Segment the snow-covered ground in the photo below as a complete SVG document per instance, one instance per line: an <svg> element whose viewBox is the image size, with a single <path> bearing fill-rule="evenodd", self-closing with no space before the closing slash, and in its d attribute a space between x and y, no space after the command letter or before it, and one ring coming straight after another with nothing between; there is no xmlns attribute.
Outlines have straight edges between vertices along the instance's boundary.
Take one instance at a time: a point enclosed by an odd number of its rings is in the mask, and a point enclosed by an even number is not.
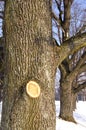
<svg viewBox="0 0 86 130"><path fill-rule="evenodd" d="M71 123L73 122L68 122L58 118L60 106L60 102L58 101L55 102L56 106L56 130L86 130L86 101L82 102L84 101L79 101L77 104L77 108L74 113L74 117L77 123L78 124ZM0 103L0 117L1 119L1 114L2 108L1 110L2 106L2 103Z"/></svg>
<svg viewBox="0 0 86 130"><path fill-rule="evenodd" d="M56 130L86 130L86 101L82 102L84 101L79 101L77 104L77 108L74 112L73 115L74 113L74 117L77 123L78 124L71 123L73 122L68 122L58 118L59 113L60 103L61 102L57 101L55 102L56 106Z"/></svg>

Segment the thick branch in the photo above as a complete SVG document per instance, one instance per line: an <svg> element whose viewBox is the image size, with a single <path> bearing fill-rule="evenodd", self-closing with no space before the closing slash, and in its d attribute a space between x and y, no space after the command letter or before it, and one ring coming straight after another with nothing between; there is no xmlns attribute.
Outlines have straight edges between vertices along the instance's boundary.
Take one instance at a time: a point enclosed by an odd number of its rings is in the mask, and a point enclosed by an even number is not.
<svg viewBox="0 0 86 130"><path fill-rule="evenodd" d="M81 66L79 70L78 75L79 75L84 72L86 72L86 64L85 64Z"/></svg>
<svg viewBox="0 0 86 130"><path fill-rule="evenodd" d="M65 79L65 77L67 73L64 65L62 64L61 63L59 67L61 71L62 76L61 74L63 80L64 77Z"/></svg>
<svg viewBox="0 0 86 130"><path fill-rule="evenodd" d="M73 81L78 74L81 66L82 64L83 66L84 61L85 63L86 57L86 51L82 56L80 60L78 62L76 66L72 72L66 77L70 80L72 79Z"/></svg>
<svg viewBox="0 0 86 130"><path fill-rule="evenodd" d="M76 35L75 37L72 37L66 41L64 42L69 42L69 46L71 50L70 49L70 54L74 54L72 53L76 52L83 47L85 47L86 45L86 32L80 35Z"/></svg>
<svg viewBox="0 0 86 130"><path fill-rule="evenodd" d="M83 89L86 88L86 82L82 83L84 84L79 84L77 88L73 88L74 93L78 93L79 92Z"/></svg>
<svg viewBox="0 0 86 130"><path fill-rule="evenodd" d="M60 65L62 61L70 55L76 52L83 47L85 47L86 45L86 33L83 33L83 34L75 36L76 37L72 37L65 41L64 42L59 48L57 47L56 51L57 65L58 67Z"/></svg>
<svg viewBox="0 0 86 130"><path fill-rule="evenodd" d="M79 70L77 75L77 80L75 80L73 81L75 85L72 86L77 87L78 85L78 83L79 85L81 81L83 83L85 80L78 81L78 79L81 77L78 77L78 76L84 72L86 72L86 64L85 64L81 66ZM76 78L75 77L75 79L76 79Z"/></svg>
<svg viewBox="0 0 86 130"><path fill-rule="evenodd" d="M69 0L64 0L63 4L64 2L64 19L62 23L62 28L64 29L65 33L63 35L63 40L67 39L69 36L69 32L70 20L71 14L70 16L70 11L71 7L70 9L72 2L72 0L68 1Z"/></svg>

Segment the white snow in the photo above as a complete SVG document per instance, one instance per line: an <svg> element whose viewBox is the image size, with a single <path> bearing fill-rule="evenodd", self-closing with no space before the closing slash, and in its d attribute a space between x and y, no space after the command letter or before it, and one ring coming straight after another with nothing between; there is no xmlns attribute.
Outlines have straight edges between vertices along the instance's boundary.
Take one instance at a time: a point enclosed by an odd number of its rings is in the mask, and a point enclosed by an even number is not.
<svg viewBox="0 0 86 130"><path fill-rule="evenodd" d="M82 102L84 101L80 101L77 103L77 107L73 114L75 119L77 123L77 124L71 122L65 121L61 119L59 119L58 114L59 116L60 102L58 101L55 102L56 106L56 130L86 130L86 101Z"/></svg>
<svg viewBox="0 0 86 130"><path fill-rule="evenodd" d="M58 114L59 116L60 102L59 101L55 101L56 107L56 130L86 130L86 101L80 101L77 103L77 107L73 114L74 114L74 117L77 123L78 124L75 124L71 122L65 121L61 119L59 119ZM2 107L2 103L0 103L0 119L1 117Z"/></svg>

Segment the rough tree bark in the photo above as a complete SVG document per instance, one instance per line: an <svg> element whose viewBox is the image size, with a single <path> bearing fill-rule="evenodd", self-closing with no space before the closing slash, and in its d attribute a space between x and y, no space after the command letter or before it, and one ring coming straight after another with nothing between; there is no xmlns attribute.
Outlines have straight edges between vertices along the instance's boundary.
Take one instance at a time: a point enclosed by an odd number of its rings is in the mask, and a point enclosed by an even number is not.
<svg viewBox="0 0 86 130"><path fill-rule="evenodd" d="M75 122L73 116L73 103L72 105L73 98L73 94L71 90L72 84L72 80L69 80L71 79L67 77L67 72L68 74L70 70L69 69L69 64L67 62L68 58L66 58L62 63L65 70L65 74L61 67L60 65L61 74L60 87L60 112L59 117L60 117L65 120L70 121L71 121ZM71 17L70 13L71 5L73 1L74 0L64 0L64 18L62 22L62 27L64 30L63 37L63 41L64 41L70 37L69 35L70 21ZM72 49L73 47L73 43L69 44L71 47Z"/></svg>
<svg viewBox="0 0 86 130"><path fill-rule="evenodd" d="M68 75L71 75L72 72L74 68L70 68L70 64L72 64L68 61L70 61L68 56L63 62L62 61L63 67L60 63L60 69L62 72L60 73L63 73L61 77L61 79L60 86L61 84L60 90L61 94L60 92L60 115L59 115L61 118L66 120L75 122L73 116L74 105L74 101L76 97L76 95L72 90L73 85L74 77L77 78L74 76L70 76L72 77L70 79ZM69 40L66 39L69 39L70 35L69 34L70 22L71 14L70 16L71 5L73 2L73 0L65 0L63 1L64 7L64 12L63 10L64 16L65 17L60 16L62 15L61 11L62 13L61 6L61 2L60 5L58 1L56 1L56 2L59 12L60 15L59 18L53 13L52 17L59 23L60 23L61 28L63 32L62 35L62 41L64 42L60 43L64 46L65 46L65 41L68 41L69 41L69 45L71 49L71 53L73 56L74 50L72 53L72 51L75 47L74 42L74 40L72 36L71 43ZM73 59L71 59L71 60L73 64ZM67 54L67 50L66 52L63 52ZM75 76L76 74L75 73L77 72L74 72ZM80 71L80 69L77 70ZM77 46L78 48L78 45ZM62 48L63 50L63 47ZM76 50L77 52L77 49ZM61 52L62 54L62 51ZM60 52L59 53L60 55ZM64 55L65 57L65 54Z"/></svg>
<svg viewBox="0 0 86 130"><path fill-rule="evenodd" d="M46 0L34 0L36 1L28 0L18 0L10 1L12 0L7 0L6 2L5 13L5 28L6 44L5 48L6 50L5 65L6 65L5 72L5 78L4 93L3 106L2 119L1 126L3 130L55 130L55 107L54 86L55 65L54 62L54 54L53 47L51 39L51 11L50 2ZM26 85L29 81L33 81L40 86L40 93L39 97L35 98L30 97L27 93L26 90ZM32 84L32 87L34 87L34 84Z"/></svg>
<svg viewBox="0 0 86 130"><path fill-rule="evenodd" d="M1 126L3 130L55 130L55 118L54 87L54 83L55 69L57 64L57 68L63 60L70 54L73 53L84 46L86 46L86 33L82 34L82 37L78 36L71 38L64 42L64 44L59 47L53 45L51 39L52 38L51 33L51 11L50 2L46 0L34 0L36 1L28 0L17 0L11 1L13 0L7 0L6 2L5 13L5 28L6 26L5 34L6 38L5 40L6 44L5 48L6 52L5 63L6 67L5 69L4 92L3 108ZM29 96L26 90L26 87L27 83L31 83L31 81L33 82L34 81L40 88L40 94L38 98L33 98ZM73 40L74 47L71 49L70 45L68 44L72 42ZM34 90L34 83L31 87L33 88L30 91Z"/></svg>
<svg viewBox="0 0 86 130"><path fill-rule="evenodd" d="M71 82L64 79L64 82L60 81L62 82L61 85L61 91L60 89L61 93L60 94L61 98L60 105L61 103L60 115L59 116L63 119L67 121L70 121L75 122L75 121L73 117L73 108L72 110L73 106L71 105L73 105L72 101L73 93L71 93Z"/></svg>
<svg viewBox="0 0 86 130"><path fill-rule="evenodd" d="M61 84L60 89L60 112L59 117L65 120L75 122L73 116L72 104L73 106L72 101L73 94L71 90L72 83L72 79L71 80L70 81L70 76L68 76L65 69L63 65L60 65L61 75L61 81L59 82L61 82L60 86ZM72 78L74 77L71 76L71 78Z"/></svg>
<svg viewBox="0 0 86 130"><path fill-rule="evenodd" d="M77 86L77 88L73 88L73 87L72 85L74 80L79 73L81 73L86 70L86 69L85 65L83 65L86 59L86 53L84 53L81 58L78 62L76 66L73 70L74 71L72 71L68 73L66 70L64 65L61 65L60 67L62 75L61 82L61 86L60 93L61 91L60 95L61 97L60 104L61 108L60 110L60 114L59 116L63 119L69 121L75 122L74 118L73 117L74 104L74 100L76 97L76 95L79 89ZM80 88L84 88L84 84L83 86ZM76 93L75 91L76 89Z"/></svg>

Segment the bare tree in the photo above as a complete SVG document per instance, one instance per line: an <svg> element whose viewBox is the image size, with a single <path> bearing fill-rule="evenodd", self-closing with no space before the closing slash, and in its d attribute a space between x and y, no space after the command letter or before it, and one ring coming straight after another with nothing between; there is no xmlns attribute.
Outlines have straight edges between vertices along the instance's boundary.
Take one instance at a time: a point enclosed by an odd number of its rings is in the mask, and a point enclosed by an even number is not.
<svg viewBox="0 0 86 130"><path fill-rule="evenodd" d="M82 68L82 64L86 63L84 62L85 58L83 58L83 61L81 65L80 62L78 66L79 59L81 63L82 59L81 61L80 57L83 56L78 54L80 53L73 53L73 55L69 55L65 60L61 62L60 67L59 65L61 72L60 93L60 114L59 116L64 119L66 120L75 122L74 118L73 117L73 110L74 106L73 103L74 105L73 99L76 99L76 95L78 94L73 91L71 90L73 90L76 85L77 87L75 80L77 78L78 72L79 70L81 73L80 67ZM62 29L62 35L60 32L60 38L62 38L62 41L68 40L71 35L70 36L70 30L71 20L72 22L71 17L71 6L73 2L72 0L70 1L67 0L61 1L60 2L56 0L57 1L55 1L59 11L59 15L61 16L54 15L54 12L53 15L52 14L54 20L58 23L60 23L60 29ZM80 33L83 32L83 28L85 32L84 23L82 28L81 29L81 25L74 29L74 31L76 31L76 35L82 34ZM72 39L72 40L71 44L70 42L69 45L71 49L72 50L74 46L73 41L73 37ZM62 10L62 9L62 4L64 8L64 10ZM73 24L77 25L77 23L74 23L74 20L73 23ZM64 44L64 42L63 42L59 44ZM63 16L61 12L63 11ZM84 70L86 68L84 67L83 67ZM78 59L77 57L78 55L79 57ZM75 17L73 18L76 18L76 14ZM75 36L75 32L74 33ZM77 58L77 60L75 59ZM77 12L76 13L77 15ZM73 36L73 33L72 35ZM79 86L80 88L80 85Z"/></svg>
<svg viewBox="0 0 86 130"><path fill-rule="evenodd" d="M45 0L38 0L34 1L22 0L21 1L17 0L13 1L12 0L8 0L6 1L5 12L5 43L6 41L5 50L6 50L5 54L5 70L4 89L3 108L1 125L2 129L7 130L17 130L15 129L22 130L44 130L48 129L51 130L55 130L55 102L54 87L54 83L55 71L56 69L62 62L65 59L70 55L72 55L81 48L85 46L86 46L86 32L81 35L77 35L68 39L64 40L63 44L61 46L57 46L53 40L52 42L52 34L51 36L52 30L51 18L52 16L51 9L51 5L50 1ZM71 42L73 42L73 46L71 49ZM69 77L70 79L70 74Z"/></svg>

